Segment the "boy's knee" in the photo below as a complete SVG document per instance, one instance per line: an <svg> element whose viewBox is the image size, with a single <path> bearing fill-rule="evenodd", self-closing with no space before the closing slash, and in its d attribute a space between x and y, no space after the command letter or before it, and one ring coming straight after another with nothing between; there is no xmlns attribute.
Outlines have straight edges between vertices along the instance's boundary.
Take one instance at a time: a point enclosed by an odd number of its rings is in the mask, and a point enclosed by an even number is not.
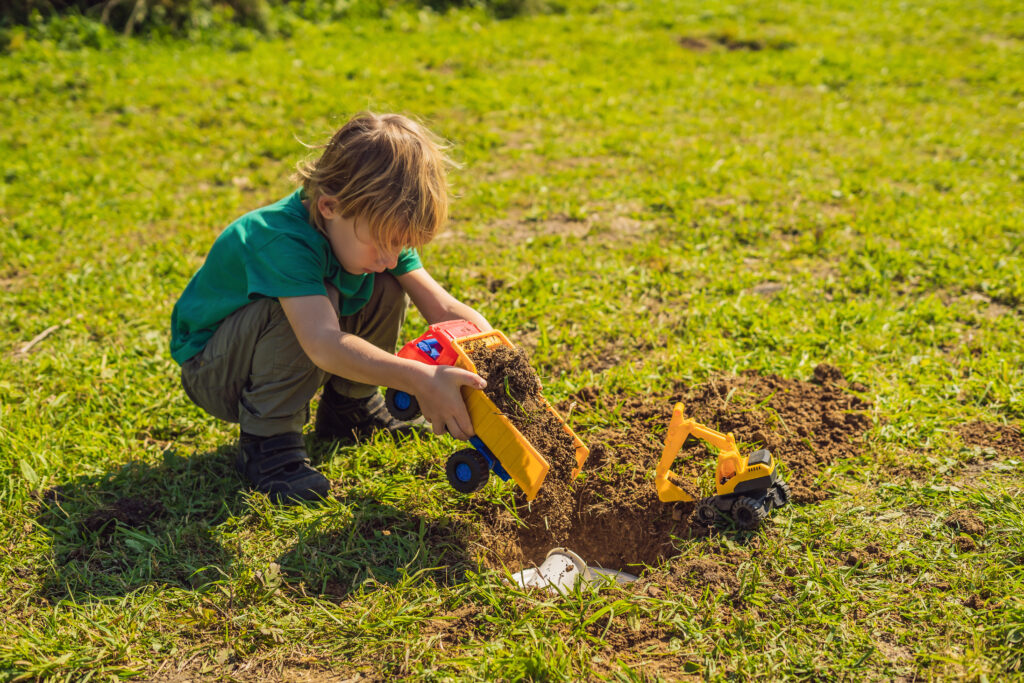
<svg viewBox="0 0 1024 683"><path fill-rule="evenodd" d="M237 404L237 397L240 387L232 385L232 378L230 372L226 371L222 363L212 362L204 359L201 352L184 363L181 369L181 384L186 394L192 402L214 417L233 423L238 423Z"/></svg>

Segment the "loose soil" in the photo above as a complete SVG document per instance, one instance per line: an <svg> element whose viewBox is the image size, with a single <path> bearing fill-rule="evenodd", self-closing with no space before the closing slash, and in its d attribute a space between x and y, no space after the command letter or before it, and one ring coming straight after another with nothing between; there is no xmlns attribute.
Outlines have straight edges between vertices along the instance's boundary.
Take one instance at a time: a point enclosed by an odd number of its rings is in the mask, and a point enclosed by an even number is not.
<svg viewBox="0 0 1024 683"><path fill-rule="evenodd" d="M82 526L90 532L98 532L105 536L111 534L117 526L112 521L131 528L140 528L146 526L150 521L163 515L165 510L161 502L129 497L120 499L103 508L92 513L83 521Z"/></svg>
<svg viewBox="0 0 1024 683"><path fill-rule="evenodd" d="M565 430L559 419L548 410L539 378L530 365L529 360L520 349L503 345L490 347L479 345L467 349L479 375L487 381L486 395L549 464L550 468L537 499L545 501L548 507L547 524L557 545L569 540L568 531L572 525L572 488L571 475L577 465L575 442Z"/></svg>
<svg viewBox="0 0 1024 683"><path fill-rule="evenodd" d="M857 566L863 564L869 564L873 562L884 562L889 559L889 555L883 551L880 547L874 544L869 544L858 551L852 551L845 556L844 563L849 566Z"/></svg>
<svg viewBox="0 0 1024 683"><path fill-rule="evenodd" d="M822 470L836 461L860 455L864 447L863 435L870 427L869 402L856 395L867 388L848 384L837 367L820 365L809 382L748 373L717 377L692 388L681 384L663 393L641 396L608 396L593 388L582 389L569 399L579 414L595 411L619 415L624 425L600 429L582 436L592 451L577 481L565 479L576 464L571 440L550 442L549 438L565 434L555 420L526 436L554 466L536 499L528 503L520 492L515 501L515 514L498 506L471 503L482 520L479 543L491 551L484 561L491 566L516 568L540 564L551 547L569 547L592 565L638 573L680 554L684 539L715 532L692 520L693 503L662 504L653 486L653 473L663 448L666 429L676 402L684 402L686 415L716 430L733 433L744 453L756 448L768 448L783 466L784 475L793 490L793 504L816 503L829 495L817 480ZM495 401L518 427L515 416L521 407L525 409L527 430L542 422L532 402L541 396L541 384L520 351L502 350L495 361L478 353L473 358ZM704 496L714 492L706 474L714 467L715 457L702 442L693 440L686 443L672 466L679 482L694 491L694 480L701 481ZM686 567L685 575L714 573L713 567Z"/></svg>
<svg viewBox="0 0 1024 683"><path fill-rule="evenodd" d="M1024 458L1024 435L1020 427L1010 424L1002 424L986 422L974 421L959 426L956 430L966 445L978 448L992 449L1001 456L1008 457Z"/></svg>
<svg viewBox="0 0 1024 683"><path fill-rule="evenodd" d="M972 536L980 536L984 535L987 529L983 522L972 512L968 510L958 510L950 515L944 522L946 526L955 531Z"/></svg>

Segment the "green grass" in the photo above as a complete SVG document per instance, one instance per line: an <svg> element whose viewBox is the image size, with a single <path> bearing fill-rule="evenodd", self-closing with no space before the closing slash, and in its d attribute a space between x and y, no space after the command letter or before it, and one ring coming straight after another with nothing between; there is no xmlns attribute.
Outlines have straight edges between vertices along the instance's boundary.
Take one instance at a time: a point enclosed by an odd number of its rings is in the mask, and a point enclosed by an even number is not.
<svg viewBox="0 0 1024 683"><path fill-rule="evenodd" d="M849 678L1020 678L1024 668L1022 462L967 449L953 429L968 420L1024 423L1022 356L1024 289L1024 15L1017 3L697 3L580 1L561 14L496 21L480 11L396 12L385 18L298 26L289 39L238 38L226 46L112 39L106 50L65 51L49 41L15 40L0 61L0 475L0 678L107 679L174 674L240 679L326 673L435 679ZM443 480L443 460L455 443L432 439L398 448L384 439L356 448L333 449L311 442L335 488L335 499L322 508L280 510L241 491L228 457L236 432L188 403L167 350L170 309L217 233L231 218L289 192L288 174L305 150L363 108L414 113L456 144L452 233L424 250L432 274L531 351L552 400L597 385L608 407L572 419L581 436L616 420L616 399L746 369L804 379L824 360L866 385L875 406L867 456L837 464L822 477L836 492L822 504L790 508L754 538L729 532L704 540L680 540L681 558L726 558L736 589L709 586L675 594L610 589L558 598L512 590L462 542L478 520ZM124 496L159 501L163 511L148 525L89 531L84 521ZM956 509L970 509L987 528L966 551L946 522ZM850 565L849 555L873 543L885 553ZM510 492L493 484L481 495L507 505ZM60 326L24 354L18 349L52 325ZM405 334L418 335L423 321L412 315ZM765 49L726 49L747 41Z"/></svg>

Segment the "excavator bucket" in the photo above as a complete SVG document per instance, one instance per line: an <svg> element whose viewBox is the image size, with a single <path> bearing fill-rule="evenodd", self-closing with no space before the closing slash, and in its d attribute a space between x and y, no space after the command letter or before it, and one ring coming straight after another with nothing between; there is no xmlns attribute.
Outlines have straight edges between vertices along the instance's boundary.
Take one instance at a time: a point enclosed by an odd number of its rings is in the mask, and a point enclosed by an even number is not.
<svg viewBox="0 0 1024 683"><path fill-rule="evenodd" d="M739 460L738 450L732 434L723 434L684 417L684 404L678 402L674 407L662 456L656 469L655 484L661 502L692 501L696 500L695 496L683 489L677 482L685 482L682 478L672 472L670 468L687 438L692 435L709 443L719 449L717 479L732 477L736 473Z"/></svg>

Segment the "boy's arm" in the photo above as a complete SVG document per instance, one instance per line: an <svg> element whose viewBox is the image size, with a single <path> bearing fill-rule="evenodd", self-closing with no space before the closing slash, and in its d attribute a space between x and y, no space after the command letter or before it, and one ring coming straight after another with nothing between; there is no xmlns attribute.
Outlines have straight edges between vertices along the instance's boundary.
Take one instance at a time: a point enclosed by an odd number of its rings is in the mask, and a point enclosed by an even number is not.
<svg viewBox="0 0 1024 683"><path fill-rule="evenodd" d="M416 396L424 416L431 424L436 435L446 432L459 439L468 439L475 433L459 388L464 385L483 389L487 383L476 374L451 366L433 366L395 356L354 335L341 331L336 312L328 296L316 296L282 297L279 301L302 349L316 366L325 371L357 382L394 388Z"/></svg>
<svg viewBox="0 0 1024 683"><path fill-rule="evenodd" d="M463 319L474 323L483 331L489 331L493 329L486 319L474 309L455 298L422 267L396 277L428 324L434 324L450 320Z"/></svg>

